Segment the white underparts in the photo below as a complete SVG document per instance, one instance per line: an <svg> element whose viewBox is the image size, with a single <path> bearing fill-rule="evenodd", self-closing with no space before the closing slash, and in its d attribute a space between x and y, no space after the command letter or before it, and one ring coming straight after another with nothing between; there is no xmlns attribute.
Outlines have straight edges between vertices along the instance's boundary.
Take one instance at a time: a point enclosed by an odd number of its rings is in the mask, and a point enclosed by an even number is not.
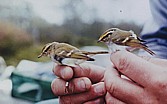
<svg viewBox="0 0 167 104"><path fill-rule="evenodd" d="M117 52L115 51L122 50L127 50L125 48L127 47L125 46L116 45L116 44L112 42L109 42L105 44L109 47L108 48L110 53Z"/></svg>

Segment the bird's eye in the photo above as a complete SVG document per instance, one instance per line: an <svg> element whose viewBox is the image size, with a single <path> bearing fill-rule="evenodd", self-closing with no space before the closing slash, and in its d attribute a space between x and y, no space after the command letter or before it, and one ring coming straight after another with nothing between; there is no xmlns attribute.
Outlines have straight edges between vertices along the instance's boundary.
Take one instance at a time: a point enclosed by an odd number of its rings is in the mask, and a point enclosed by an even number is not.
<svg viewBox="0 0 167 104"><path fill-rule="evenodd" d="M48 52L51 46L47 46L43 48L43 50L46 54Z"/></svg>
<svg viewBox="0 0 167 104"><path fill-rule="evenodd" d="M104 35L104 39L107 39L105 38L110 37L108 36L113 34L112 33L108 33L105 37Z"/></svg>

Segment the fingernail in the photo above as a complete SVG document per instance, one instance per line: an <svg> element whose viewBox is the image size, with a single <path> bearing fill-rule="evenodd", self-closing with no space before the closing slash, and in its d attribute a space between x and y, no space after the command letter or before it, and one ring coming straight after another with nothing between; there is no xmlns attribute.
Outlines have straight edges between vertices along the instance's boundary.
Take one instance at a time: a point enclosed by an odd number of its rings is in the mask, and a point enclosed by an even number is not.
<svg viewBox="0 0 167 104"><path fill-rule="evenodd" d="M62 78L64 79L65 77L65 70L61 70L60 73Z"/></svg>
<svg viewBox="0 0 167 104"><path fill-rule="evenodd" d="M67 80L71 79L73 76L73 70L69 67L63 67L61 68L60 69L60 76L62 79Z"/></svg>
<svg viewBox="0 0 167 104"><path fill-rule="evenodd" d="M81 80L77 83L79 88L83 89L87 88L86 87L84 80Z"/></svg>
<svg viewBox="0 0 167 104"><path fill-rule="evenodd" d="M95 93L100 94L98 95L103 95L105 92L104 85L102 84L98 84L100 85L96 85L94 89Z"/></svg>

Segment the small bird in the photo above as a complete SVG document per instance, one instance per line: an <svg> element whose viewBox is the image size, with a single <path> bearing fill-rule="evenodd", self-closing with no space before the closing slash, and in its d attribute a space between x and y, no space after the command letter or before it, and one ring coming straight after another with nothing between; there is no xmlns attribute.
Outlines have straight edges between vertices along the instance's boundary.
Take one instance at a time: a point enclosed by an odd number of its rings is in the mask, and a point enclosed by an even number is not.
<svg viewBox="0 0 167 104"><path fill-rule="evenodd" d="M90 56L98 54L105 54L109 53L107 51L93 52L89 52L80 50L77 48L73 46L66 43L52 42L53 43L49 43L44 46L41 53L38 57L39 58L43 56L48 56L50 57L52 61L56 62L59 65L65 65L69 66L74 67L85 61L92 61L96 60L90 57ZM65 92L69 92L68 89L69 91L68 86L69 88L69 82L67 81L65 85L66 86L65 91Z"/></svg>
<svg viewBox="0 0 167 104"><path fill-rule="evenodd" d="M106 43L106 44L110 50L110 51L114 52L118 50L117 47L117 45L124 46L128 46L131 48L125 48L129 51L133 50L134 49L143 49L152 55L155 55L155 53L149 49L147 48L149 47L144 44L142 43L145 42L145 41L139 38L132 30L128 31L123 30L116 28L111 28L107 30L100 36L100 39L99 37L98 42L102 42Z"/></svg>
<svg viewBox="0 0 167 104"><path fill-rule="evenodd" d="M49 56L51 59L53 61L60 65L74 66L74 67L85 61L92 61L96 60L90 57L97 54L105 54L109 53L107 51L93 52L89 52L80 50L77 48L73 46L66 43L52 42L53 43L49 43L44 46L41 53L38 57L39 58L43 56Z"/></svg>

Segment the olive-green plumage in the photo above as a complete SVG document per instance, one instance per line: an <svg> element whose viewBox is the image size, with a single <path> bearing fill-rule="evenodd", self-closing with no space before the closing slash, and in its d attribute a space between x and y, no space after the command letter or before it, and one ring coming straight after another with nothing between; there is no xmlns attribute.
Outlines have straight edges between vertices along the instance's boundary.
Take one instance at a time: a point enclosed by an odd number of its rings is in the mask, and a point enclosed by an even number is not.
<svg viewBox="0 0 167 104"><path fill-rule="evenodd" d="M77 48L73 46L66 43L65 43L51 42L53 43L49 43L44 46L41 53L38 57L39 58L43 56L50 56L48 57L53 58L51 59L59 64L63 64L62 61L62 60L66 58L70 58L82 60L89 61L94 61L94 59L90 57L92 55L101 54L105 54L109 53L105 51L97 52L89 52L80 50Z"/></svg>
<svg viewBox="0 0 167 104"><path fill-rule="evenodd" d="M145 42L145 41L139 38L134 32L130 30L131 31L127 31L116 28L112 28L107 30L100 36L100 37L98 41L99 42L104 42L108 44L109 43L113 43L117 45L128 46L134 48L143 49L152 55L156 54L155 53L149 49L148 48L143 42Z"/></svg>

